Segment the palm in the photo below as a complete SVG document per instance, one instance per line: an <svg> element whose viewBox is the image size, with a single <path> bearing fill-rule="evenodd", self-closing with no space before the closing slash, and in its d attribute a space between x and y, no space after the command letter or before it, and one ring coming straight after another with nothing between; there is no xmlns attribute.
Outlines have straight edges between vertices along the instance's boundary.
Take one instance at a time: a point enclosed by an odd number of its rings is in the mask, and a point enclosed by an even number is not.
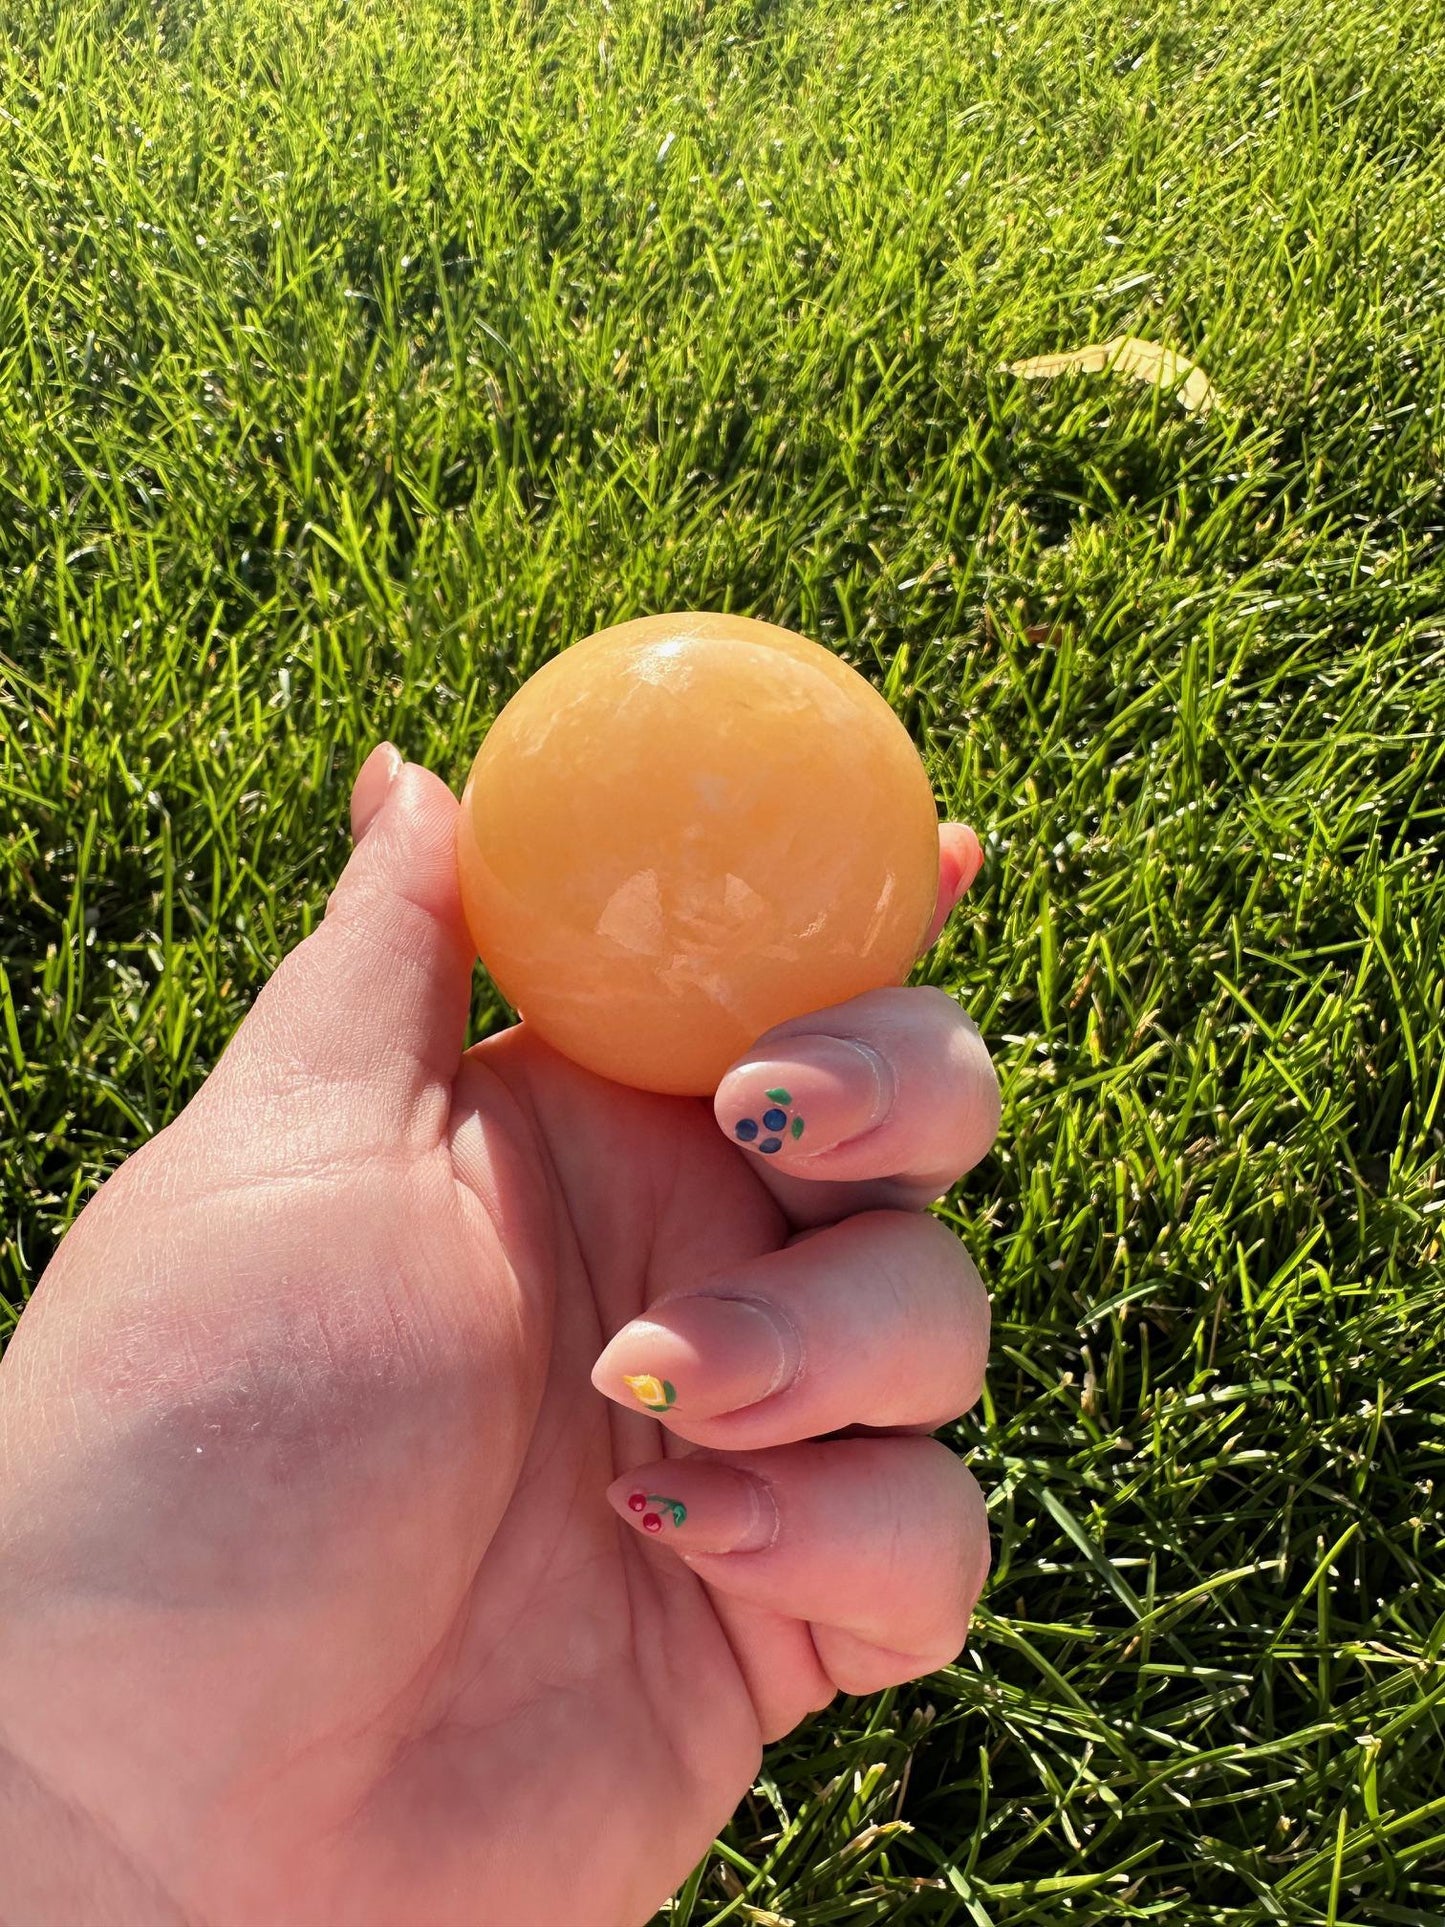
<svg viewBox="0 0 1445 1927"><path fill-rule="evenodd" d="M208 1279L137 1400L118 1388L113 1406L149 1492L149 1535L129 1530L119 1588L77 1627L100 1672L117 1649L128 1655L120 1725L155 1728L156 1746L188 1758L224 1735L225 1777L195 1825L195 1870L168 1879L211 1919L472 1922L478 1890L496 1897L496 1918L561 1917L582 1865L599 1920L643 1917L681 1878L747 1786L772 1709L755 1709L707 1592L677 1561L622 1530L600 1496L611 1477L658 1452L655 1421L618 1412L587 1383L600 1343L683 1267L766 1249L780 1236L777 1209L698 1104L645 1097L603 1084L515 1034L467 1057L443 1130L423 1127L400 1157L341 1090L276 1091L258 1108L249 1067L222 1068L190 1111L112 1179L68 1238L24 1339L94 1346L81 1379L103 1379L107 1346L198 1274ZM66 1333L64 1271L84 1269L102 1248L111 1289ZM76 1694L94 1707L113 1695L71 1655ZM325 1184L297 1153L314 1132L328 1145ZM549 1814L546 1856L534 1854L538 1808ZM231 1175L218 1207L217 1165Z"/></svg>
<svg viewBox="0 0 1445 1927"><path fill-rule="evenodd" d="M280 1306L256 1273L249 1202L236 1209L224 1243L243 1254L216 1287L229 1306L221 1352L251 1361L241 1407L229 1370L196 1419L197 1436L223 1438L269 1384L317 1368L302 1390L305 1433L240 1435L224 1493L198 1487L186 1536L209 1535L210 1605L227 1605L190 1657L196 1704L212 1726L235 1682L245 1682L236 1717L256 1738L241 1781L265 1791L223 1817L246 1840L249 1864L311 1871L299 1918L394 1919L397 1896L434 1927L472 1918L478 1887L499 1898L496 1918L559 1917L582 1865L599 1919L641 1917L677 1884L747 1787L765 1728L804 1709L753 1706L707 1591L675 1560L622 1530L600 1496L610 1478L659 1451L656 1422L620 1412L591 1389L587 1373L605 1338L672 1282L779 1242L782 1221L766 1191L717 1133L706 1104L644 1097L598 1081L517 1033L467 1058L441 1140L386 1154L339 1092L327 1134L353 1181L319 1188L293 1178L270 1115L251 1156L223 1087L187 1121L181 1137L197 1176L195 1228L214 1246L216 1138L275 1228L263 1262L302 1283ZM291 1503L268 1524L273 1611L256 1616L256 1527L280 1475ZM550 1815L545 1860L498 1844L533 1837L539 1805ZM258 1891L247 1904L281 1921L287 1895ZM213 1843L212 1864L225 1867L240 1840ZM257 1672L271 1683L267 1708L254 1701ZM257 1828L275 1833L272 1851L255 1855ZM331 1842L324 1871L309 1850L317 1838ZM767 1629L774 1642L799 1635L784 1623ZM307 1111L332 1110L311 1087Z"/></svg>
<svg viewBox="0 0 1445 1927"><path fill-rule="evenodd" d="M478 1886L497 1897L496 1918L565 1917L582 1866L598 1919L641 1917L670 1893L732 1809L756 1767L761 1733L780 1709L754 1708L708 1593L678 1562L621 1530L600 1495L611 1478L659 1451L656 1422L620 1412L592 1390L587 1373L605 1338L687 1268L771 1248L781 1231L777 1208L740 1159L720 1141L706 1105L641 1097L603 1084L517 1037L473 1055L458 1084L452 1178L459 1216L431 1210L425 1177L403 1178L385 1209L408 1218L423 1293L445 1280L475 1304L474 1276L494 1234L517 1276L519 1335L549 1330L550 1345L501 1345L481 1331L448 1425L429 1429L426 1466L403 1466L382 1446L394 1482L371 1486L376 1559L409 1642L367 1642L394 1655L390 1678L377 1683L377 1766L407 1753L368 1793L365 1833L341 1848L340 1880L376 1895L378 1865L429 1924L472 1919ZM478 1203L500 1161L536 1170L535 1131L545 1140L548 1180L500 1231ZM499 1383L520 1390L516 1458L499 1456L495 1422ZM549 1814L547 1853L498 1854L498 1841L534 1841L539 1808ZM436 1527L415 1536L418 1487L430 1492ZM448 1559L444 1580L421 1589L414 1563ZM419 1588L435 1601L426 1624L414 1615ZM371 1238L362 1235L354 1259L364 1265ZM772 1639L796 1638L802 1629L777 1626ZM411 1692L419 1661L426 1687ZM337 1772L322 1755L318 1775Z"/></svg>

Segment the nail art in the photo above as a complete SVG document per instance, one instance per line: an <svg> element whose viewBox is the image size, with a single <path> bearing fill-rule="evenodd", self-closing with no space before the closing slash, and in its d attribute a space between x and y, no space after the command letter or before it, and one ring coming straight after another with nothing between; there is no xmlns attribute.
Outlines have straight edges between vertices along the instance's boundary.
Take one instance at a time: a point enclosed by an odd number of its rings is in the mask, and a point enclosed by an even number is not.
<svg viewBox="0 0 1445 1927"><path fill-rule="evenodd" d="M642 1521L643 1528L650 1533L660 1532L662 1525L662 1512L670 1513L674 1527L682 1527L687 1515L686 1506L680 1501L666 1496L646 1494L639 1490L630 1494L627 1502L630 1511L643 1514Z"/></svg>
<svg viewBox="0 0 1445 1927"><path fill-rule="evenodd" d="M776 1087L763 1093L770 1107L762 1111L760 1121L752 1116L741 1118L734 1126L735 1136L744 1143L752 1145L762 1154L774 1154L783 1148L784 1133L795 1141L801 1138L805 1127L803 1117L789 1114L792 1103L791 1095L785 1088ZM759 1139L760 1128L764 1135Z"/></svg>
<svg viewBox="0 0 1445 1927"><path fill-rule="evenodd" d="M645 1408L656 1412L667 1412L676 1402L676 1390L671 1382L651 1374L624 1375L623 1382Z"/></svg>

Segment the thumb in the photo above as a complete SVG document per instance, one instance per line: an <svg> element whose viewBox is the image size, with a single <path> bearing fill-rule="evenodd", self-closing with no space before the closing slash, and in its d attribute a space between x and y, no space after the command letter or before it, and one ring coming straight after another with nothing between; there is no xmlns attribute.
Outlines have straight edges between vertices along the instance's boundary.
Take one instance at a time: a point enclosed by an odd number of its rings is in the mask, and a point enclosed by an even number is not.
<svg viewBox="0 0 1445 1927"><path fill-rule="evenodd" d="M285 958L258 998L226 1054L226 1066L266 1082L344 1085L371 1107L378 1129L414 1122L428 1095L448 1092L464 1047L475 953L462 913L455 858L457 800L439 776L406 761L390 743L382 743L367 757L352 789L352 824L357 843L328 902L323 923Z"/></svg>

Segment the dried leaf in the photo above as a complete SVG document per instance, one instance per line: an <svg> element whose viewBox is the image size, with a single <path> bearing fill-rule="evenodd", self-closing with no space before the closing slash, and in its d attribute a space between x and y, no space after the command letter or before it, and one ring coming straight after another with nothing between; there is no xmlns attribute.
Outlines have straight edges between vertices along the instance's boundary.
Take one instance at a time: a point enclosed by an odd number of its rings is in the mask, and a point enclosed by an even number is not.
<svg viewBox="0 0 1445 1927"><path fill-rule="evenodd" d="M1007 364L1008 372L1027 380L1054 378L1072 371L1088 373L1119 372L1141 382L1172 390L1185 409L1203 415L1218 404L1219 396L1203 370L1177 351L1133 336L1117 336L1109 341L1059 353L1039 356Z"/></svg>

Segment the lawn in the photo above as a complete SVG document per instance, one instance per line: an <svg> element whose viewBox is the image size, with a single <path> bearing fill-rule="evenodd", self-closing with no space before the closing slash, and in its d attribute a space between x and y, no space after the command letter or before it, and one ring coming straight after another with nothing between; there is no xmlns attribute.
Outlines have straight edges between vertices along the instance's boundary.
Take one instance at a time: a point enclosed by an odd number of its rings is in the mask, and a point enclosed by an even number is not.
<svg viewBox="0 0 1445 1927"><path fill-rule="evenodd" d="M996 1569L966 1655L917 1687L836 1706L785 1743L666 1919L681 1923L1310 1923L1362 1927L1445 1921L1445 785L1445 0L1012 1L1005 9L900 0L9 0L0 71L0 1321L8 1330L63 1229L101 1178L188 1100L276 960L315 923L344 854L348 779L382 733L459 784L489 716L549 653L604 623L671 606L728 606L805 628L876 679L916 735L943 805L988 833L986 876L926 974L967 1001L996 1054L1007 1097L997 1150L947 1204L995 1294L991 1390L956 1438L991 1492ZM1207 413L1114 371L1025 384L1004 363L1123 334L1176 347L1206 368L1219 400Z"/></svg>

